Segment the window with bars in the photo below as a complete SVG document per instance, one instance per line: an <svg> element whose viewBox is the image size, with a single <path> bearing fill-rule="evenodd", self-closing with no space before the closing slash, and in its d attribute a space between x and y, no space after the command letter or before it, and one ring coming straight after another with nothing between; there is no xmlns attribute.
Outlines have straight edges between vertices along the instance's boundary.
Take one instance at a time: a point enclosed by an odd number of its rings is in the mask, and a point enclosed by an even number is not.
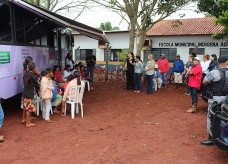
<svg viewBox="0 0 228 164"><path fill-rule="evenodd" d="M166 58L169 62L174 62L176 58L177 53L177 49L175 48L151 48L153 49L149 51L148 50L147 55L152 54L154 55L154 59L156 62L160 59L160 55L163 54L165 54ZM147 62L147 58L145 58L145 62Z"/></svg>
<svg viewBox="0 0 228 164"><path fill-rule="evenodd" d="M76 60L86 60L86 57L89 56L89 52L91 49L84 49L80 49L79 51L78 49L76 56ZM93 55L96 56L96 49L93 49L92 48L93 52Z"/></svg>
<svg viewBox="0 0 228 164"><path fill-rule="evenodd" d="M220 57L225 56L227 56L228 58L228 48L220 48Z"/></svg>
<svg viewBox="0 0 228 164"><path fill-rule="evenodd" d="M197 48L195 53L197 54L195 55L204 55L205 53L205 48ZM195 48L189 48L189 54L192 54L195 50Z"/></svg>

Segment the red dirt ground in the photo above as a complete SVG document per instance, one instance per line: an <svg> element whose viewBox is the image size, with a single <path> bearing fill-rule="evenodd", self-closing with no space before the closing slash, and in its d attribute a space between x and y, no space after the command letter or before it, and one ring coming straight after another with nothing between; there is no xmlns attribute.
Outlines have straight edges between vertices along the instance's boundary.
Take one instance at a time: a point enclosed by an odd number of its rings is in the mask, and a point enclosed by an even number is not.
<svg viewBox="0 0 228 164"><path fill-rule="evenodd" d="M46 163L73 163L84 164L109 163L107 164L118 163L136 164L161 163L227 163L228 159L228 154L221 151L214 147L207 147L199 145L201 141L207 138L206 127L206 114L207 104L200 99L198 112L194 114L189 114L184 111L191 105L191 97L184 95L185 89L181 90L172 90L171 86L152 95L147 95L144 93L137 94L131 91L123 91L120 87L121 83L105 82L100 82L96 84L96 91L92 92L85 92L84 99L84 119L79 115L72 121L69 111L67 117L62 118L58 115L52 115L52 119L56 122L52 124L45 123L40 117L35 120L37 127L33 128L28 128L20 124L22 111L19 108L20 104L19 99L15 98L3 104L5 112L5 118L3 126L0 132L5 136L5 142L0 144L0 163Z"/></svg>

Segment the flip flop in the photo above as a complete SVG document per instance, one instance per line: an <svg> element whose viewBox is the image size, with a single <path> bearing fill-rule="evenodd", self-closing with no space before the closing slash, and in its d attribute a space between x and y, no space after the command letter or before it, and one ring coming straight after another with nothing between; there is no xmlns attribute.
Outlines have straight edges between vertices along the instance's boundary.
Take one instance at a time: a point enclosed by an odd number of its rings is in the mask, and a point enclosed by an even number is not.
<svg viewBox="0 0 228 164"><path fill-rule="evenodd" d="M26 121L21 121L20 125L21 124L26 124Z"/></svg>
<svg viewBox="0 0 228 164"><path fill-rule="evenodd" d="M31 122L28 126L26 123L26 127L36 127L36 124L32 123Z"/></svg>
<svg viewBox="0 0 228 164"><path fill-rule="evenodd" d="M4 136L0 136L0 142L4 142Z"/></svg>

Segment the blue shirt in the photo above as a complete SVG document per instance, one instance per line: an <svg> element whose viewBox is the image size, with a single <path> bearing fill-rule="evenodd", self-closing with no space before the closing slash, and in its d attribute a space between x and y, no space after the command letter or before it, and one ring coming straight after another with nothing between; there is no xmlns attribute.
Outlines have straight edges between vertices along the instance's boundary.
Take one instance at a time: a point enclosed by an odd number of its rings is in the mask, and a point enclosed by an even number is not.
<svg viewBox="0 0 228 164"><path fill-rule="evenodd" d="M141 61L137 62L136 61L135 69L135 73L142 73L143 71L143 66Z"/></svg>
<svg viewBox="0 0 228 164"><path fill-rule="evenodd" d="M194 66L193 62L188 61L186 65L186 68L190 69L188 68L192 67L191 68Z"/></svg>
<svg viewBox="0 0 228 164"><path fill-rule="evenodd" d="M157 69L154 74L154 79L156 79L161 78L161 74L159 70ZM156 78L156 76L157 76L157 77Z"/></svg>
<svg viewBox="0 0 228 164"><path fill-rule="evenodd" d="M52 79L52 82L54 89L52 92L53 94L53 96L51 100L53 103L57 98L57 87L54 81Z"/></svg>
<svg viewBox="0 0 228 164"><path fill-rule="evenodd" d="M174 61L173 72L175 72L179 73L184 71L184 64L182 60L178 61Z"/></svg>

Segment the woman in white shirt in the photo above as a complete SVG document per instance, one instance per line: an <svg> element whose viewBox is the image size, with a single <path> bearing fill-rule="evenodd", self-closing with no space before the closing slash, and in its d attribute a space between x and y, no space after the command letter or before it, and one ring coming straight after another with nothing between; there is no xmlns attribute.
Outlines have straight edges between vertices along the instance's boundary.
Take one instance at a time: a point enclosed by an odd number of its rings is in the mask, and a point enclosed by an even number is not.
<svg viewBox="0 0 228 164"><path fill-rule="evenodd" d="M205 54L203 56L203 61L200 62L202 63L200 63L202 67L203 73L203 77L202 75L203 80L204 78L209 72L209 67L210 63L209 59L209 55Z"/></svg>
<svg viewBox="0 0 228 164"><path fill-rule="evenodd" d="M72 58L72 55L69 53L67 53L67 55L65 59L65 64L66 66L69 65L71 66L71 69L73 69L73 66L74 62Z"/></svg>
<svg viewBox="0 0 228 164"><path fill-rule="evenodd" d="M71 66L70 65L66 65L66 67L63 73L63 80L64 82L67 81L67 77L73 73L69 70L71 70Z"/></svg>

